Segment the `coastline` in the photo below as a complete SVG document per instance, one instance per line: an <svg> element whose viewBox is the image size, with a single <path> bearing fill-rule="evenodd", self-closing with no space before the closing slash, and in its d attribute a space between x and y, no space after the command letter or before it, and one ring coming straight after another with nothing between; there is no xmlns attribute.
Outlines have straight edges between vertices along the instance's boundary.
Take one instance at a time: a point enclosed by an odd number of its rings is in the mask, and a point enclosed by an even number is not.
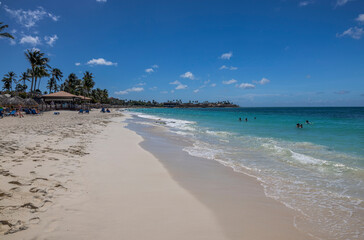
<svg viewBox="0 0 364 240"><path fill-rule="evenodd" d="M263 189L256 180L234 171L215 162L201 159L189 158L171 148L164 157L155 149L150 153L153 147L149 145L148 140L127 128L123 118L119 117L102 126L89 142L85 150L88 154L80 157L81 167L76 167L68 186L66 193L60 195L46 212L40 214L39 222L33 225L27 230L4 236L4 239L95 239L103 238L112 239L131 239L312 239L299 231L293 227L293 214L289 209L275 201L264 196Z"/></svg>

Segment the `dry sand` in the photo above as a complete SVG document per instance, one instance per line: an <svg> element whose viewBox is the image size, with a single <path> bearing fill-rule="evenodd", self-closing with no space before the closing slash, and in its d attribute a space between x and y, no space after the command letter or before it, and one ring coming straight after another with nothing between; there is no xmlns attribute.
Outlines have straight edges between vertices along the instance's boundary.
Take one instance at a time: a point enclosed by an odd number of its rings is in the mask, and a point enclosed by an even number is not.
<svg viewBox="0 0 364 240"><path fill-rule="evenodd" d="M222 216L197 196L177 182L159 160L138 145L144 140L134 132L125 128L121 117L93 112L89 115L79 115L74 112L62 112L60 116L55 116L50 113L19 119L0 119L1 130L5 137L0 140L0 239L35 239L39 240L78 239L126 239L130 240L145 239L273 239L310 239L293 228L291 215L280 205L262 195L257 206L252 202L242 202L240 208L248 213L243 222L233 216L225 225ZM267 220L252 217L255 212L262 214L261 210L253 207L268 205ZM254 189L241 189L241 191L256 191L260 186L250 180L248 186ZM217 201L231 211L222 196ZM255 226L252 230L241 226ZM269 214L278 215L272 218Z"/></svg>

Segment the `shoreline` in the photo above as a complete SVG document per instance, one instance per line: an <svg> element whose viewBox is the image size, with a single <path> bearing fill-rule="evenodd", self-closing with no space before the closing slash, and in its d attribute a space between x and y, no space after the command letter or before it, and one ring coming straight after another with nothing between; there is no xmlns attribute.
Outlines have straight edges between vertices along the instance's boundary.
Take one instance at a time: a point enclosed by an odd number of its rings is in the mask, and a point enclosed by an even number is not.
<svg viewBox="0 0 364 240"><path fill-rule="evenodd" d="M87 144L85 151L90 154L79 157L80 165L71 167L74 171L72 179L67 185L67 191L59 194L47 211L39 213L39 219L26 230L4 236L4 239L97 239L101 238L112 239L124 238L129 239L250 239L312 239L292 226L293 216L289 209L275 201L264 196L263 190L257 181L220 164L216 162L187 157L173 148L163 156L153 151L149 153L148 140L126 127L125 117L117 117L102 126ZM170 160L177 160L177 162L167 162Z"/></svg>

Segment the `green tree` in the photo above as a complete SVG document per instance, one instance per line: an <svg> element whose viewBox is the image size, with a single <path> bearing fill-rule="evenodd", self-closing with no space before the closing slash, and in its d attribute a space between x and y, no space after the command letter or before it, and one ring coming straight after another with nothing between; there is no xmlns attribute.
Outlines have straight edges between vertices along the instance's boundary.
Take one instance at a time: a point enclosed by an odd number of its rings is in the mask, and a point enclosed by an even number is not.
<svg viewBox="0 0 364 240"><path fill-rule="evenodd" d="M83 95L90 96L92 88L94 87L95 83L93 79L95 79L94 78L93 74L88 71L87 70L84 74L82 83L84 92Z"/></svg>
<svg viewBox="0 0 364 240"><path fill-rule="evenodd" d="M42 65L35 68L35 74L36 78L38 78L39 79L38 84L38 90L40 90L40 86L41 80L43 77L47 77L50 76L45 66Z"/></svg>
<svg viewBox="0 0 364 240"><path fill-rule="evenodd" d="M50 93L58 91L58 86L57 81L60 81L62 79L63 75L63 73L57 68L53 68L51 73L51 77L48 82L47 88L49 89L49 93Z"/></svg>
<svg viewBox="0 0 364 240"><path fill-rule="evenodd" d="M15 73L11 71L4 75L4 79L3 77L2 82L4 83L3 90L10 91L12 91L12 86L14 82L15 84L16 80L16 75Z"/></svg>
<svg viewBox="0 0 364 240"><path fill-rule="evenodd" d="M48 63L49 59L45 57L44 58L44 53L42 53L38 50L32 49L34 50L27 50L25 53L26 58L30 64L31 66L31 74L32 78L30 92L35 91L38 77L40 76L44 77L43 73L46 71L45 67L49 67ZM42 66L44 68L44 72L42 68Z"/></svg>
<svg viewBox="0 0 364 240"><path fill-rule="evenodd" d="M14 37L10 34L6 32L3 32L5 28L8 28L8 25L3 25L3 22L0 22L0 37L9 38L14 39Z"/></svg>
<svg viewBox="0 0 364 240"><path fill-rule="evenodd" d="M23 72L20 79L19 80L20 83L22 80L23 85L22 83L22 90L23 88L22 93L24 90L25 92L28 86L26 84L27 81L31 81L29 79L31 76L31 70L29 69L28 68L27 72Z"/></svg>
<svg viewBox="0 0 364 240"><path fill-rule="evenodd" d="M71 93L71 94L80 95L80 94L82 90L82 83L80 79L79 80L75 73L71 73L65 81L61 86L61 90L64 91Z"/></svg>

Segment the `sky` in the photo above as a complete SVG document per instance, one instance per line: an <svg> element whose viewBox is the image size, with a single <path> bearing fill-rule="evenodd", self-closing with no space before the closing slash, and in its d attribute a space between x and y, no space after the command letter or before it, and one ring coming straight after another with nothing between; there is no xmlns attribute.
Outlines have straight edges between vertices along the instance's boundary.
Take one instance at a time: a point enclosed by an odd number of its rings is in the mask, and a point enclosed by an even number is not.
<svg viewBox="0 0 364 240"><path fill-rule="evenodd" d="M231 101L245 107L280 106L364 106L364 0L358 0L174 0L51 0L0 0L0 22L10 25L6 30L14 35L15 40L0 38L0 78L9 71L14 71L19 75L30 67L23 54L26 49L38 48L49 57L51 66L61 69L65 78L71 73L76 73L80 79L85 71L90 71L95 75L96 87L108 89L111 96L122 99L167 101L176 99L206 101ZM41 88L45 92L47 79L43 79Z"/></svg>

